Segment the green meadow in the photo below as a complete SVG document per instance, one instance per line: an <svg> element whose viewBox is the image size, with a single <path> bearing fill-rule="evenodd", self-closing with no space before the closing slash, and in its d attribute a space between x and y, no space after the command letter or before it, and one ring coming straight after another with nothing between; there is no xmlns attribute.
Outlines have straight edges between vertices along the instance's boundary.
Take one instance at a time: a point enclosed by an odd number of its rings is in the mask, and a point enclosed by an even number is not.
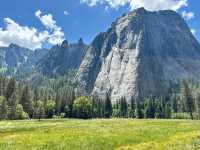
<svg viewBox="0 0 200 150"><path fill-rule="evenodd" d="M122 150L196 150L200 149L200 121L184 120L145 120L123 119L101 119L87 120L65 119L52 120L42 120L41 121L35 120L13 121L0 121L0 150L73 150L115 150L113 149Z"/></svg>

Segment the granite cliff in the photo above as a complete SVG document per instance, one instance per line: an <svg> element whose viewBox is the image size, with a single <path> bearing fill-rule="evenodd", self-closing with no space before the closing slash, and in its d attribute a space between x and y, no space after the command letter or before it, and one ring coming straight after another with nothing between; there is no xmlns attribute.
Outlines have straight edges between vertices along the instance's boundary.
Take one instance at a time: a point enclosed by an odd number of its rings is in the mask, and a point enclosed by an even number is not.
<svg viewBox="0 0 200 150"><path fill-rule="evenodd" d="M181 79L189 79L200 80L200 46L182 17L176 12L168 10L152 12L146 11L143 7L123 15L123 16L115 21L107 31L99 34L94 40L88 48L85 56L80 66L77 76L78 93L81 93L99 95L97 96L104 97L108 92L113 100L114 100L124 96L128 99L132 96L143 97L151 95L158 96L167 94L169 92L170 88L177 84Z"/></svg>

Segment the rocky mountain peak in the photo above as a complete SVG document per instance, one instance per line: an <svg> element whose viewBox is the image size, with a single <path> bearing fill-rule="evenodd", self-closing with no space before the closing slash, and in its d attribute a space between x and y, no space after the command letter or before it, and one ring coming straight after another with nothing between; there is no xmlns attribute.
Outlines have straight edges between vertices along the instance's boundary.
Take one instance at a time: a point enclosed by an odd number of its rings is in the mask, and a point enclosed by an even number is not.
<svg viewBox="0 0 200 150"><path fill-rule="evenodd" d="M61 45L62 48L66 48L70 45L68 45L68 41L66 40L64 40Z"/></svg>
<svg viewBox="0 0 200 150"><path fill-rule="evenodd" d="M8 46L10 49L16 48L20 48L20 46L16 44L12 43Z"/></svg>
<svg viewBox="0 0 200 150"><path fill-rule="evenodd" d="M84 45L84 42L82 38L81 37L78 41L79 46L80 45Z"/></svg>

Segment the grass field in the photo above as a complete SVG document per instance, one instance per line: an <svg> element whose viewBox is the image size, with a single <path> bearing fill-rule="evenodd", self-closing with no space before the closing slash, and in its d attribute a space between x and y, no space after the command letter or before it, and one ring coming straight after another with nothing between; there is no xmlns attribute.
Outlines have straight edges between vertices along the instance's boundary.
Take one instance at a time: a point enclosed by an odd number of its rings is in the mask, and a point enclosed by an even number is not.
<svg viewBox="0 0 200 150"><path fill-rule="evenodd" d="M196 150L200 149L200 121L172 120L136 120L128 119L90 120L84 120L63 119L59 120L43 120L39 122L38 120L30 121L0 121L0 150L43 150L47 149L52 150L110 150L114 149L125 150L158 150Z"/></svg>

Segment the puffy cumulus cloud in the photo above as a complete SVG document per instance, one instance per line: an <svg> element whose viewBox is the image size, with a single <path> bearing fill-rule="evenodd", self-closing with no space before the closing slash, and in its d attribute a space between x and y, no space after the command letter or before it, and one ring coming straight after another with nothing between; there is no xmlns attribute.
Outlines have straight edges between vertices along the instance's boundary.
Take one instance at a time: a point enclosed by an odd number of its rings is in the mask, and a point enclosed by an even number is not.
<svg viewBox="0 0 200 150"><path fill-rule="evenodd" d="M130 0L130 5L132 9L134 9L138 8L143 7L148 10L152 11L159 10L167 10L167 9L176 11L183 7L184 7L188 5L187 0Z"/></svg>
<svg viewBox="0 0 200 150"><path fill-rule="evenodd" d="M50 14L44 15L42 17L42 12L39 10L35 12L35 15L41 22L46 28L52 29L57 28L56 21L52 18L54 17Z"/></svg>
<svg viewBox="0 0 200 150"><path fill-rule="evenodd" d="M55 28L57 29L53 31L52 34L49 35L48 42L51 44L55 44L53 45L58 44L59 44L63 42L64 40L64 34L61 29L60 26L59 28Z"/></svg>
<svg viewBox="0 0 200 150"><path fill-rule="evenodd" d="M182 13L182 17L186 20L190 20L190 19L194 18L194 13L193 12L189 12L183 11Z"/></svg>
<svg viewBox="0 0 200 150"><path fill-rule="evenodd" d="M167 9L176 11L183 7L187 6L188 4L187 0L81 0L82 3L86 3L90 6L94 6L98 4L104 4L108 5L113 8L118 8L119 6L123 6L128 4L132 10L135 9L142 7L150 11L163 10L167 10Z"/></svg>
<svg viewBox="0 0 200 150"><path fill-rule="evenodd" d="M37 11L35 14L37 18L41 21L41 23L45 26L46 30L39 32L36 28L27 26L22 26L10 18L4 18L4 22L5 26L4 28L0 28L0 46L7 46L12 43L18 44L19 45L23 47L26 47L33 50L39 48L41 48L44 43L56 44L61 43L64 39L64 33L62 32L62 28L56 25L56 21L54 19L53 21L53 16L51 14L45 15L42 16L42 15L41 11Z"/></svg>
<svg viewBox="0 0 200 150"><path fill-rule="evenodd" d="M57 26L56 21L54 20L52 15L51 14L43 15L42 16L42 12L39 10L35 12L35 15L47 29L49 29L50 34L48 40L49 43L52 44L56 44L61 43L64 39L64 32L63 32L61 27Z"/></svg>
<svg viewBox="0 0 200 150"><path fill-rule="evenodd" d="M40 48L42 47L42 43L47 39L49 35L48 31L44 31L39 33L36 28L32 27L25 26L21 26L13 20L9 18L4 18L5 28L0 28L0 46L7 46L12 43L18 44L18 45L32 49Z"/></svg>
<svg viewBox="0 0 200 150"><path fill-rule="evenodd" d="M92 7L93 6L97 5L97 3L101 3L103 1L101 0L81 0L81 3L86 3L90 6Z"/></svg>
<svg viewBox="0 0 200 150"><path fill-rule="evenodd" d="M111 7L112 8L118 8L119 6L123 6L129 3L130 5L130 0L81 0L81 3L85 3L92 7L98 4L105 4Z"/></svg>

